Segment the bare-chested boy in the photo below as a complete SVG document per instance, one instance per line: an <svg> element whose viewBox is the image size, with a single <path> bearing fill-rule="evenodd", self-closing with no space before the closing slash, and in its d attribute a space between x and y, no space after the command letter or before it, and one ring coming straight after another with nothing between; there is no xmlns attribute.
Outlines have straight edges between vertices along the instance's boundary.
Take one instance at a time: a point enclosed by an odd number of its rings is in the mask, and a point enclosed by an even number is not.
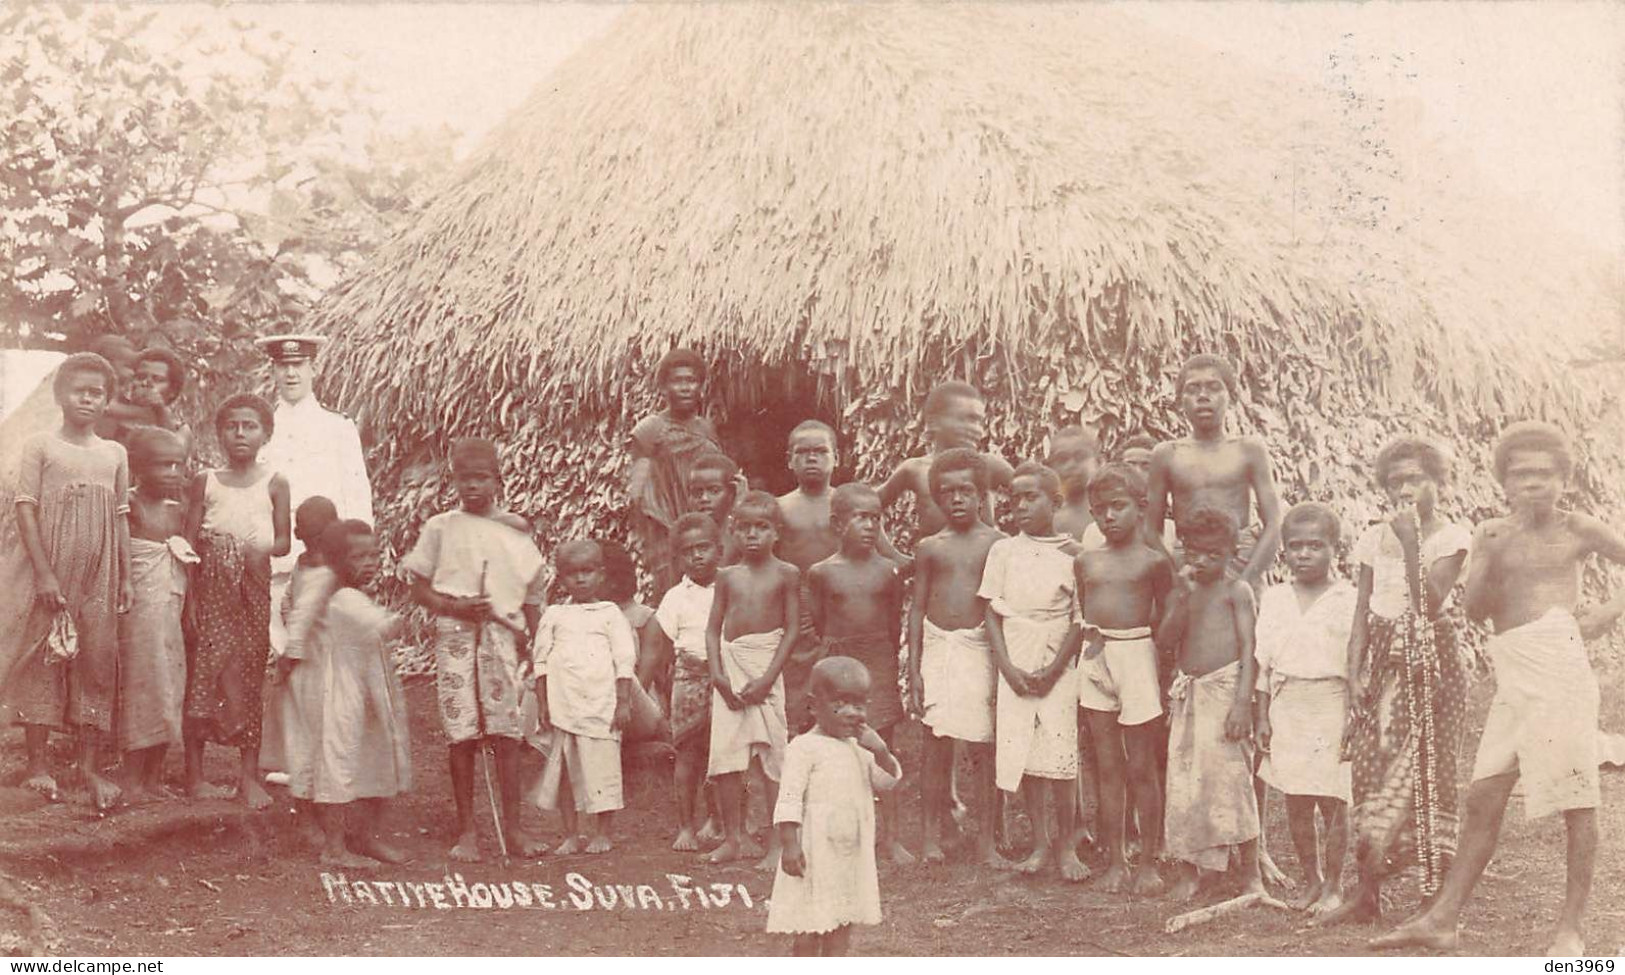
<svg viewBox="0 0 1625 975"><path fill-rule="evenodd" d="M1435 900L1421 915L1372 943L1373 947L1421 946L1448 949L1457 946L1459 915L1496 848L1505 807L1514 786L1521 782L1526 818L1562 811L1567 828L1567 876L1565 897L1548 955L1573 957L1585 954L1582 925L1591 885L1598 832L1595 815L1599 800L1597 751L1598 685L1583 643L1610 630L1625 611L1625 592L1602 605L1576 613L1582 564L1594 553L1617 564L1625 563L1625 536L1593 517L1557 507L1572 473L1573 459L1568 437L1548 423L1522 422L1507 428L1494 448L1495 473L1506 494L1512 514L1482 523L1474 534L1464 605L1471 618L1490 621L1496 633L1487 645L1496 677L1496 694L1487 717L1469 789L1460 846Z"/></svg>
<svg viewBox="0 0 1625 975"><path fill-rule="evenodd" d="M1080 551L1074 562L1088 640L1079 669L1080 703L1096 754L1101 833L1108 857L1108 870L1101 883L1106 890L1117 892L1129 886L1125 836L1125 794L1132 795L1141 832L1142 857L1132 883L1135 894L1159 893L1163 884L1156 867L1162 800L1157 740L1162 729L1162 706L1157 653L1151 633L1172 585L1173 569L1169 556L1144 540L1141 523L1145 506L1144 481L1136 471L1120 463L1104 467L1087 485L1092 521L1105 537L1105 547Z"/></svg>
<svg viewBox="0 0 1625 975"><path fill-rule="evenodd" d="M1253 691L1255 686L1254 627L1256 614L1252 588L1225 571L1236 550L1236 525L1229 513L1212 507L1186 508L1178 524L1185 560L1156 632L1157 643L1175 652L1179 668L1170 691L1170 728L1164 844L1168 857L1183 862L1181 876L1172 893L1177 900L1191 899L1197 893L1201 873L1226 870L1232 847L1240 847L1241 885L1246 892L1263 891L1258 861L1259 814L1253 786Z"/></svg>
<svg viewBox="0 0 1625 975"><path fill-rule="evenodd" d="M773 809L788 735L781 673L799 627L800 572L772 555L782 517L776 499L764 491L750 491L734 509L731 524L741 549L741 562L718 572L706 641L713 696L708 774L716 784L726 834L722 845L708 855L710 863L750 857L756 850L744 829L745 791L742 776L750 770L762 776L768 809ZM776 869L779 852L776 832L759 868Z"/></svg>
<svg viewBox="0 0 1625 975"><path fill-rule="evenodd" d="M810 617L829 655L849 657L862 663L870 675L866 720L891 746L904 715L898 684L899 628L903 599L903 585L896 562L877 552L881 519L880 499L873 488L860 483L849 483L833 490L830 502L831 522L840 539L840 549L808 570L806 591L810 601ZM881 798L878 849L883 857L895 863L913 863L915 858L900 843L899 804L893 790Z"/></svg>
<svg viewBox="0 0 1625 975"><path fill-rule="evenodd" d="M979 450L984 437L985 401L980 391L965 381L950 381L939 384L927 396L922 409L931 450L928 455L906 459L878 490L884 508L888 508L905 493L913 493L917 515L916 539L936 534L946 525L946 516L931 497L929 481L930 466L935 456L945 450L959 448ZM990 491L1009 489L1013 470L1009 463L994 453L982 453L988 469ZM990 492L983 504L982 518L989 526L995 522Z"/></svg>
<svg viewBox="0 0 1625 975"><path fill-rule="evenodd" d="M1232 364L1220 356L1202 354L1193 356L1183 364L1176 382L1177 405L1191 427L1190 436L1157 445L1152 454L1148 485L1148 516L1149 538L1164 538L1164 519L1170 515L1179 524L1183 513L1205 505L1227 513L1238 527L1238 548L1228 568L1253 589L1255 598L1261 592L1263 575L1276 561L1280 537L1281 505L1273 483L1270 458L1263 443L1255 437L1226 436L1225 417L1239 387ZM1259 845L1259 859L1265 877L1275 883L1287 881L1270 857L1262 838ZM1265 795L1265 783L1259 778L1254 784L1261 809ZM1255 526L1251 517L1255 508L1259 519Z"/></svg>
<svg viewBox="0 0 1625 975"><path fill-rule="evenodd" d="M973 766L972 794L979 827L976 856L984 866L1008 866L996 848L997 791L993 781L994 705L998 671L986 633L986 604L978 595L990 547L1005 535L980 519L988 489L987 464L980 454L967 448L954 448L935 455L928 477L934 502L947 518L946 528L920 541L916 549L915 590L908 618L909 682L912 710L921 716L926 729L922 775L923 858L928 862L942 862L942 818L952 814L952 780L956 742L964 742Z"/></svg>
<svg viewBox="0 0 1625 975"><path fill-rule="evenodd" d="M1061 479L1064 502L1055 515L1055 531L1081 541L1088 529L1095 525L1089 506L1088 486L1099 466L1099 444L1094 434L1080 426L1073 425L1058 430L1050 435L1047 464Z"/></svg>

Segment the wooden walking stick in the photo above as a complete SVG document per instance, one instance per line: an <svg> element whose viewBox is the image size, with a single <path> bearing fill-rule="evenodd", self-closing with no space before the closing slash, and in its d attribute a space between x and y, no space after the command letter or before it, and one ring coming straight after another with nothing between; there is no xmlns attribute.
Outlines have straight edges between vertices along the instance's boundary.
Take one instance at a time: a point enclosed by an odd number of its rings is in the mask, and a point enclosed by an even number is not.
<svg viewBox="0 0 1625 975"><path fill-rule="evenodd" d="M505 869L511 866L511 859L507 844L496 788L493 782L492 767L494 760L492 747L486 732L484 709L482 698L483 685L480 680L479 658L486 619L481 619L476 625L473 648L473 678L476 702L477 733L479 737L486 790L495 826L500 852L500 865ZM483 599L486 595L486 575L489 562L482 562L479 580L478 596Z"/></svg>

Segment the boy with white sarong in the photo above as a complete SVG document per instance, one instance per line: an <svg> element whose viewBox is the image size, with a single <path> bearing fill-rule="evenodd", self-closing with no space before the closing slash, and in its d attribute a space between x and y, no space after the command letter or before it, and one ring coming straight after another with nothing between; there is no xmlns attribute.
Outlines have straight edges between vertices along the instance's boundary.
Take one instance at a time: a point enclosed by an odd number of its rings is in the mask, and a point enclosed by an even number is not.
<svg viewBox="0 0 1625 975"><path fill-rule="evenodd" d="M1257 689L1257 739L1265 755L1259 774L1286 795L1289 828L1306 878L1290 905L1319 915L1341 904L1342 866L1348 843L1348 808L1352 770L1339 756L1348 712L1347 653L1357 595L1351 583L1328 576L1340 535L1340 522L1328 506L1306 501L1291 508L1283 520L1283 548L1293 581L1273 586L1263 592L1256 629ZM1317 808L1326 827L1324 859L1316 831Z"/></svg>
<svg viewBox="0 0 1625 975"><path fill-rule="evenodd" d="M1185 864L1171 896L1184 901L1197 895L1202 872L1215 873L1228 867L1232 847L1239 847L1240 885L1246 893L1263 892L1258 857L1259 817L1252 779L1252 692L1255 682L1253 589L1225 571L1236 550L1236 521L1226 512L1208 506L1185 511L1177 523L1185 561L1157 631L1158 642L1176 653L1178 670L1170 690L1170 726L1164 846L1167 856Z"/></svg>
<svg viewBox="0 0 1625 975"><path fill-rule="evenodd" d="M1625 594L1576 614L1582 565L1591 554L1625 565L1625 536L1589 515L1557 508L1574 468L1568 437L1548 423L1520 422L1504 431L1494 450L1495 473L1513 510L1510 516L1484 522L1476 529L1467 576L1465 607L1471 618L1491 620L1495 633L1487 645L1498 685L1477 754L1459 850L1432 905L1422 914L1372 943L1374 947L1421 946L1451 949L1457 945L1459 914L1495 850L1505 807L1515 785L1521 784L1528 819L1562 811L1567 829L1567 881L1564 902L1548 955L1580 956L1585 953L1582 923L1590 890L1597 839L1596 809L1600 801L1597 762L1598 685L1582 641L1608 632L1625 612Z"/></svg>
<svg viewBox="0 0 1625 975"><path fill-rule="evenodd" d="M768 808L774 807L788 733L782 672L799 630L800 572L772 555L783 514L774 496L753 490L735 508L731 523L741 550L741 562L718 573L706 641L713 694L708 774L715 781L724 824L725 842L706 857L712 864L746 858L757 851L744 828L746 794L742 775L751 771L761 776ZM768 852L757 866L762 869L777 869L780 851L777 832L773 832Z"/></svg>
<svg viewBox="0 0 1625 975"><path fill-rule="evenodd" d="M1081 641L1071 539L1054 533L1054 511L1061 501L1059 477L1048 468L1030 461L1017 468L1010 488L1022 534L992 543L978 596L988 601L985 625L1002 680L998 688L995 715L995 777L998 788L1007 792L1021 791L1034 827L1035 846L1031 855L1016 868L1025 873L1037 873L1054 863L1066 879L1076 881L1089 875L1070 845L1076 810L1077 747L1076 738L1077 682L1073 662ZM1046 811L1046 792L1054 805L1053 819Z"/></svg>
<svg viewBox="0 0 1625 975"><path fill-rule="evenodd" d="M533 652L540 726L552 729L546 768L535 795L536 805L562 813L567 838L554 851L562 856L580 852L599 855L612 849L605 814L623 808L620 737L630 718L632 689L637 659L636 636L620 607L604 598L605 574L603 550L595 541L581 540L562 545L557 554L558 575L572 602L546 608L537 625Z"/></svg>

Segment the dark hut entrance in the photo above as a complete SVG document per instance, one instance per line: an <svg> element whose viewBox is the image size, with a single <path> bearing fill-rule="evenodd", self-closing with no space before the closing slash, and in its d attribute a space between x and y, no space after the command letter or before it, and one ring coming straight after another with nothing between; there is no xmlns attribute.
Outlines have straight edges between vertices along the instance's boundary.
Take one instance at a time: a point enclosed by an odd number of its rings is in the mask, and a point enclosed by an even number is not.
<svg viewBox="0 0 1625 975"><path fill-rule="evenodd" d="M816 419L829 424L842 437L836 413L830 403L820 401L813 378L795 369L764 370L768 380L730 403L724 403L717 417L718 432L725 449L746 473L751 487L781 495L794 489L797 483L787 466L787 443L790 432L803 421ZM831 483L844 483L851 475L850 458L842 452Z"/></svg>

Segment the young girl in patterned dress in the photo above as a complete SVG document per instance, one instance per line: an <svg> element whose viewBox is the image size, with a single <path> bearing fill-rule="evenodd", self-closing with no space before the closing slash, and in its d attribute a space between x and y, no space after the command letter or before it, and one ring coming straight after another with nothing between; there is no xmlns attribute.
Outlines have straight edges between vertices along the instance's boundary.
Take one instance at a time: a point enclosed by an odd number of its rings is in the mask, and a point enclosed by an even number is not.
<svg viewBox="0 0 1625 975"><path fill-rule="evenodd" d="M1469 669L1461 644L1464 621L1451 596L1466 560L1471 538L1468 526L1445 520L1436 510L1439 489L1449 481L1449 463L1438 445L1418 437L1400 437L1382 448L1375 462L1377 482L1387 492L1395 514L1365 530L1350 555L1358 567L1357 603L1349 645L1350 714L1342 757L1353 762L1351 823L1356 849L1357 883L1341 907L1322 916L1321 923L1376 920L1380 912L1379 888L1382 880L1408 861L1421 867L1423 894L1432 894L1454 852L1457 827L1457 761L1464 725Z"/></svg>
<svg viewBox="0 0 1625 975"><path fill-rule="evenodd" d="M263 688L270 647L270 559L290 551L290 491L285 477L257 461L259 450L272 434L274 422L271 405L249 393L228 398L215 414L216 435L229 463L225 469L197 473L190 487L188 533L200 558L187 607L193 632L184 711L187 791L195 797L223 795L204 782L202 760L206 741L240 749L240 768L237 794L252 808L266 808L271 800L259 781L259 755L264 707Z"/></svg>
<svg viewBox="0 0 1625 975"><path fill-rule="evenodd" d="M81 353L66 358L56 373L52 388L63 415L60 429L35 435L23 445L15 512L20 545L10 542L0 548L0 685L6 714L24 727L27 760L25 785L55 800L59 788L48 767L47 746L50 730L69 730L79 735L79 771L98 811L117 804L121 791L98 773L98 744L111 733L118 674L118 614L129 605L128 465L124 446L97 436L94 429L115 392L114 368L100 355ZM59 615L71 619L75 640L64 639Z"/></svg>

